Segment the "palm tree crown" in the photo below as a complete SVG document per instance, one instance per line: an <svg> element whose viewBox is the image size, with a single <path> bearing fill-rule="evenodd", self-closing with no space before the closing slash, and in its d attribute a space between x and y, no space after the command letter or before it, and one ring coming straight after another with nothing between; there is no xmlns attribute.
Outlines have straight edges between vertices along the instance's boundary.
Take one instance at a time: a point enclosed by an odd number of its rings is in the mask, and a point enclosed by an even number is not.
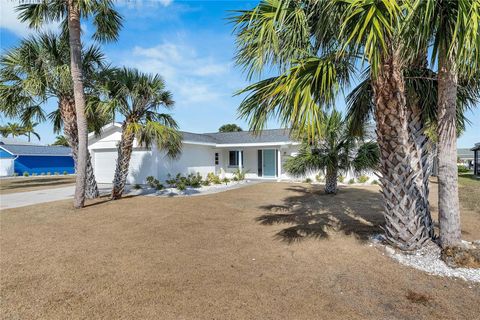
<svg viewBox="0 0 480 320"><path fill-rule="evenodd" d="M124 68L112 70L110 78L105 85L106 101L102 103L102 109L104 113L109 114L118 113L124 117L122 128L122 138L118 148L118 155L112 194L113 199L120 198L123 193L128 173L128 168L135 137L140 145L149 146L154 143L161 149L166 151L167 155L171 157L177 156L181 150L181 136L177 130L178 126L170 114L158 112L161 107L168 109L172 108L174 103L170 92L165 90L165 83L159 75L153 75L142 73L135 69Z"/></svg>
<svg viewBox="0 0 480 320"><path fill-rule="evenodd" d="M340 112L334 110L329 113L323 112L321 130L318 134L318 139L312 140L305 139L297 156L289 159L285 164L285 170L289 173L295 176L303 176L309 172L326 171L326 178L325 193L336 193L337 189L336 185L337 175L341 172L347 172L352 169L359 173L366 170L372 170L378 168L379 156L378 145L373 141L365 141L361 138L351 134L348 121L344 119Z"/></svg>

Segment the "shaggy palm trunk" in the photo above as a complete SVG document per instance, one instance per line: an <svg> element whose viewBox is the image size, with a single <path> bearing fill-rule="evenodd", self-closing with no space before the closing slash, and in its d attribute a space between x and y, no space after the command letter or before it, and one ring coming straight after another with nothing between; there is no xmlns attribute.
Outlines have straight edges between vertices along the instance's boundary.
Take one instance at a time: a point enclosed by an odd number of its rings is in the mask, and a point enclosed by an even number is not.
<svg viewBox="0 0 480 320"><path fill-rule="evenodd" d="M86 182L88 132L85 111L85 101L83 79L83 74L81 66L81 40L80 15L78 2L74 0L68 0L67 4L68 8L68 23L69 39L71 66L71 72L73 84L76 111L78 136L78 148L76 168L77 170L74 203L74 208L83 208L85 200Z"/></svg>
<svg viewBox="0 0 480 320"><path fill-rule="evenodd" d="M325 193L328 194L336 194L337 192L337 171L338 170L334 169L327 168L326 172L325 181Z"/></svg>
<svg viewBox="0 0 480 320"><path fill-rule="evenodd" d="M415 159L420 159L420 161L415 161L412 165L414 171L419 172L416 181L416 189L418 201L416 209L417 213L423 216L423 222L431 239L435 237L433 222L431 216L428 197L429 197L429 179L431 174L432 162L431 152L429 152L429 141L425 133L425 125L421 111L417 103L415 103L410 106L409 115L409 130L411 141L414 146L416 154Z"/></svg>
<svg viewBox="0 0 480 320"><path fill-rule="evenodd" d="M64 134L72 150L72 155L76 166L77 162L78 146L78 134L74 100L67 98L61 98L59 103L59 107L61 116L64 126ZM99 192L97 184L95 178L90 154L87 149L87 152L86 193L86 197L90 199L96 198L99 196Z"/></svg>
<svg viewBox="0 0 480 320"><path fill-rule="evenodd" d="M406 95L400 55L398 51L392 50L390 54L383 57L382 63L375 78L372 82L376 108L375 113L377 128L378 143L380 150L380 179L382 187L381 191L384 201L384 214L386 221L385 230L387 240L394 245L403 250L413 250L421 247L430 237L424 223L423 213L417 212L418 190L415 185L420 173L414 169L420 160L414 146L409 137L408 124L409 117L406 102Z"/></svg>
<svg viewBox="0 0 480 320"><path fill-rule="evenodd" d="M410 96L413 96L409 102L409 130L411 141L415 147L416 157L419 161L412 164L415 171L420 173L417 178L416 183L417 195L418 199L416 211L424 216L423 221L431 238L435 238L433 222L431 216L428 197L429 197L429 179L431 174L433 157L431 156L429 140L425 133L425 123L423 114L420 106L421 96L417 96L416 92L412 92ZM428 65L427 55L426 50L421 50L414 62L411 66L419 70L426 70Z"/></svg>
<svg viewBox="0 0 480 320"><path fill-rule="evenodd" d="M438 141L437 145L438 151L438 199L439 217L440 243L442 247L458 246L461 241L461 233L458 188L458 171L456 162L457 156L456 110L457 88L458 77L455 68L455 62L453 58L448 58L447 49L440 50L438 62L438 108L437 112L438 116Z"/></svg>
<svg viewBox="0 0 480 320"><path fill-rule="evenodd" d="M134 133L128 132L127 128L128 124L125 122L122 127L122 134L120 143L118 147L118 154L115 173L114 179L113 181L112 196L111 196L113 200L121 198L125 188L126 180L127 179L130 160L133 148L134 137Z"/></svg>

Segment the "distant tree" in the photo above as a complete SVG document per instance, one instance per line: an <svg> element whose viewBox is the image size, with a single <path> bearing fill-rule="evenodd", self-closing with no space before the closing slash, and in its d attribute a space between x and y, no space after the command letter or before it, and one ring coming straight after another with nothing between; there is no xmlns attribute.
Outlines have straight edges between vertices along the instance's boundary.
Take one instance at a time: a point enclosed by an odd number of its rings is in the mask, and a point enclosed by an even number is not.
<svg viewBox="0 0 480 320"><path fill-rule="evenodd" d="M0 134L4 137L12 136L14 138L18 136L26 135L25 134L25 133L22 125L17 123L10 123L10 122L5 125L0 127Z"/></svg>
<svg viewBox="0 0 480 320"><path fill-rule="evenodd" d="M60 135L58 136L57 136L55 141L52 145L58 146L62 146L69 147L69 144L68 140L65 136L61 135Z"/></svg>
<svg viewBox="0 0 480 320"><path fill-rule="evenodd" d="M39 124L38 122L32 123L33 122L28 122L24 124L22 128L23 130L23 134L28 137L28 141L30 142L31 141L31 137L32 133L40 142L40 135L35 131L35 127Z"/></svg>
<svg viewBox="0 0 480 320"><path fill-rule="evenodd" d="M235 124L225 124L220 127L218 131L221 132L238 132L243 131L242 128Z"/></svg>

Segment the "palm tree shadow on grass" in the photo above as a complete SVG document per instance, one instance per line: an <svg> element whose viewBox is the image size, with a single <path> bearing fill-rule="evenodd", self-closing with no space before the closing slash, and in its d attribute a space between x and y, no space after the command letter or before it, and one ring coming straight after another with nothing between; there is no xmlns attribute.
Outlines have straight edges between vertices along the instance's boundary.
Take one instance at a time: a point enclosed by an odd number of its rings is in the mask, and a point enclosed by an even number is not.
<svg viewBox="0 0 480 320"><path fill-rule="evenodd" d="M269 212L256 218L257 221L264 225L281 225L285 224L289 226L279 231L275 237L280 240L292 243L310 238L321 239L327 239L330 232L340 232L346 235L354 235L357 239L365 241L372 235L384 232L381 227L385 222L382 214L381 197L378 191L365 189L346 187L340 189L337 195L327 195L318 187L293 186L285 189L297 194L288 197L283 200L284 204L278 205L274 204L259 207L264 210Z"/></svg>

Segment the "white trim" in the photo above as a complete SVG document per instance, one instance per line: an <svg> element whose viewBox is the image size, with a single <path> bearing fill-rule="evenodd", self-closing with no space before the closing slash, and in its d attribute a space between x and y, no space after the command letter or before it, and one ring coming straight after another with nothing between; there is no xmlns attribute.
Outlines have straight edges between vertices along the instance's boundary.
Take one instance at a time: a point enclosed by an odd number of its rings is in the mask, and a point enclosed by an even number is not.
<svg viewBox="0 0 480 320"><path fill-rule="evenodd" d="M5 147L0 146L1 149L10 154L13 156L14 156L16 155L4 148Z"/></svg>
<svg viewBox="0 0 480 320"><path fill-rule="evenodd" d="M199 142L193 141L185 140L181 142L184 144L201 145L216 147L218 145L214 143L203 142Z"/></svg>
<svg viewBox="0 0 480 320"><path fill-rule="evenodd" d="M104 126L100 129L100 134L96 135L96 133L95 132L91 132L88 134L88 138L94 137L96 136L100 136L106 131L112 127L122 128L122 125L116 122L112 122L114 123L110 123Z"/></svg>
<svg viewBox="0 0 480 320"><path fill-rule="evenodd" d="M252 147L273 146L281 146L296 145L300 145L300 143L298 142L289 141L287 142L274 142L254 143L245 143L225 144L216 144L217 149L218 148L223 148L242 147Z"/></svg>

